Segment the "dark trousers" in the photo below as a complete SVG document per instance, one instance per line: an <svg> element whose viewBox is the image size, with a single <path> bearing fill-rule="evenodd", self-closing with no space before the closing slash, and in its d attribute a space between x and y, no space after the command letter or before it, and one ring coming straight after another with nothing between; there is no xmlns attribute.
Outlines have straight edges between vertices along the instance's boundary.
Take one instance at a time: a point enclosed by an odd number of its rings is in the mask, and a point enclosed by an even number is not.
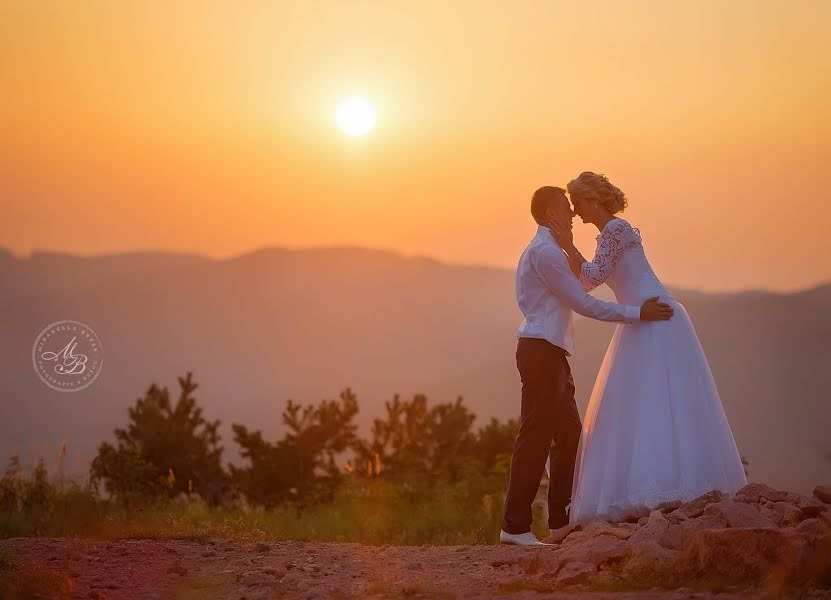
<svg viewBox="0 0 831 600"><path fill-rule="evenodd" d="M565 351L545 340L532 338L519 338L516 357L522 385L520 428L514 442L502 528L509 533L516 534L529 532L532 521L532 504L540 484L547 456L551 464L550 484L548 494L549 528L554 529L568 524L566 507L570 502L576 456L582 427L574 396L575 388Z"/></svg>

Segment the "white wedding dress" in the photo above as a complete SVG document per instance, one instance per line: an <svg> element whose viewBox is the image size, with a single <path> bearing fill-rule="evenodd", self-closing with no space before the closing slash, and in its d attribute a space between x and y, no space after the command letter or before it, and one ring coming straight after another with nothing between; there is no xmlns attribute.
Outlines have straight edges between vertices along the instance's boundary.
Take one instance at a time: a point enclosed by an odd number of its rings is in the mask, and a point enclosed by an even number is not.
<svg viewBox="0 0 831 600"><path fill-rule="evenodd" d="M588 292L604 282L613 290L619 303L638 306L655 295L675 309L671 320L618 325L601 366L588 405L579 446L569 516L570 523L583 523L594 520L620 521L645 514L661 503L677 500L686 502L715 488L732 494L747 483L740 457L705 356L685 308L661 284L647 261L639 232L623 219L613 218L599 235L595 259L583 264L581 283Z"/></svg>

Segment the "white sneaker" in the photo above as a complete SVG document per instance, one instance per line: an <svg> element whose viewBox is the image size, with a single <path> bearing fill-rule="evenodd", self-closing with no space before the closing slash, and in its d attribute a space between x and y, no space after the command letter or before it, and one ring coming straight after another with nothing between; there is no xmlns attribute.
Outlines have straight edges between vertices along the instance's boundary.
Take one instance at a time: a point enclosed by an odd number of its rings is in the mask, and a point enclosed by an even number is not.
<svg viewBox="0 0 831 600"><path fill-rule="evenodd" d="M537 539L531 531L520 534L512 534L502 530L500 532L500 543L503 544L526 545L550 545L542 542Z"/></svg>

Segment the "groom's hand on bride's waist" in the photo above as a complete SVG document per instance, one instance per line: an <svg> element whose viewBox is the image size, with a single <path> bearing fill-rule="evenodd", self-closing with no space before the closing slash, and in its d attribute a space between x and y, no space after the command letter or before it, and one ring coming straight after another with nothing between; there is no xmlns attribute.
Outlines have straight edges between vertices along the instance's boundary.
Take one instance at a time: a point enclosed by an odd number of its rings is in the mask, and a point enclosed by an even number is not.
<svg viewBox="0 0 831 600"><path fill-rule="evenodd" d="M645 321L651 321L668 320L673 316L674 312L673 308L669 305L658 301L659 297L656 296L647 300L641 305L640 314L640 320Z"/></svg>

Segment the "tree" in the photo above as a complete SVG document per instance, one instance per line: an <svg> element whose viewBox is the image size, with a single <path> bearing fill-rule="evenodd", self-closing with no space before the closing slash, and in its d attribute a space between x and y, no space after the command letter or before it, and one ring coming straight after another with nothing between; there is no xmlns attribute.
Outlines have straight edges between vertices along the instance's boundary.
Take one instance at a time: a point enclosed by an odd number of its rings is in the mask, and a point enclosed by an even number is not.
<svg viewBox="0 0 831 600"><path fill-rule="evenodd" d="M192 394L199 387L192 379L192 373L188 372L185 378L177 377L180 390L175 406L171 401L168 389L152 384L143 398L137 399L135 405L128 410L129 422L127 429L115 429L116 447L107 442L100 444L98 454L92 463L90 477L96 484L101 480L110 494L125 500L145 499L166 491L171 496L183 492L196 492L211 503L218 502L221 488L228 479L220 463L223 451L218 430L221 421L207 421Z"/></svg>
<svg viewBox="0 0 831 600"><path fill-rule="evenodd" d="M476 440L470 429L476 416L464 406L462 396L453 403L446 403L428 407L426 395L416 394L410 401L402 400L397 393L391 401L385 403L386 415L384 419L374 418L370 441L364 441L355 446L357 473L372 476L378 475L383 471L394 477L411 477L417 475L443 476L452 481L460 478L462 462L471 455Z"/></svg>
<svg viewBox="0 0 831 600"><path fill-rule="evenodd" d="M519 420L510 418L505 424L493 417L485 427L478 430L474 453L477 459L486 470L491 469L501 461L509 461L512 454L514 441L519 430Z"/></svg>
<svg viewBox="0 0 831 600"><path fill-rule="evenodd" d="M358 411L357 398L350 388L345 388L337 401L323 400L316 406L311 405L303 406L289 399L282 414L282 420L287 429L285 437L275 443L265 442L259 430L251 432L241 424L232 424L235 441L240 446L242 457L251 462L247 468L231 467L232 478L252 501L271 507L289 501L297 501L299 505L329 499L343 479L343 475L336 463L336 457L357 442L354 418Z"/></svg>

